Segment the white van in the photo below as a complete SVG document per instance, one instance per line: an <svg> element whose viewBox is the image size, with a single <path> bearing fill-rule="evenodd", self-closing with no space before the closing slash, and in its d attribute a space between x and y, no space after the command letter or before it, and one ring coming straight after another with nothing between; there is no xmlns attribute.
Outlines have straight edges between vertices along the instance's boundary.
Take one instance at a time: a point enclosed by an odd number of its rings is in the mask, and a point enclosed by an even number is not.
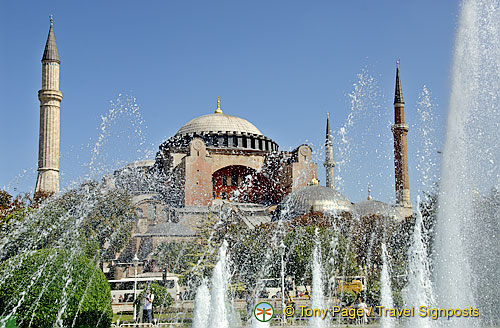
<svg viewBox="0 0 500 328"><path fill-rule="evenodd" d="M155 276L155 277L124 278L117 280L109 280L113 304L128 303L133 302L134 296L134 282L137 282L136 291L137 295L145 289L149 285L154 282L164 286L170 294L174 300L178 300L181 292L180 287L178 282L179 278L175 276L167 276L165 282L162 277Z"/></svg>

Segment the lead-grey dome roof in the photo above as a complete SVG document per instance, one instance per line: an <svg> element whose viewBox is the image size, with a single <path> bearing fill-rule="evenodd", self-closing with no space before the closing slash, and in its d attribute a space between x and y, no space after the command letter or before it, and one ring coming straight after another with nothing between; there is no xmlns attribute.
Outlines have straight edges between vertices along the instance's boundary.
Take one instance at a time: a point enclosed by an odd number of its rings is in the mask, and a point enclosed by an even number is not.
<svg viewBox="0 0 500 328"><path fill-rule="evenodd" d="M192 133L198 134L205 133L232 132L262 135L259 129L254 125L248 121L242 118L221 113L214 113L212 114L204 115L193 119L181 127L175 135L184 135Z"/></svg>
<svg viewBox="0 0 500 328"><path fill-rule="evenodd" d="M316 186L308 186L293 192L286 196L279 205L279 212L280 218L286 219L290 219L303 214L308 213L311 211L327 213L337 213L345 211L351 211L353 204L344 196L339 192L330 188L322 186Z"/></svg>
<svg viewBox="0 0 500 328"><path fill-rule="evenodd" d="M379 215L393 217L398 217L400 216L397 210L391 205L380 201L374 200L364 200L366 201L359 202L354 204L354 209L353 214L358 217L362 217L370 215Z"/></svg>

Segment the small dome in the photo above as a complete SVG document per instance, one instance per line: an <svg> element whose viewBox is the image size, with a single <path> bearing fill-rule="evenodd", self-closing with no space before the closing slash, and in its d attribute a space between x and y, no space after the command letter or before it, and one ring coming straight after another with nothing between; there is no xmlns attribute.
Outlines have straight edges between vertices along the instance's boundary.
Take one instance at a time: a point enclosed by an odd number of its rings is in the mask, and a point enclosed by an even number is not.
<svg viewBox="0 0 500 328"><path fill-rule="evenodd" d="M374 200L366 200L361 202L354 204L354 209L353 214L358 217L362 217L372 215L379 215L393 217L400 217L399 213L394 207L389 204L380 201Z"/></svg>
<svg viewBox="0 0 500 328"><path fill-rule="evenodd" d="M311 211L327 213L337 213L345 211L352 211L352 203L344 196L339 192L330 188L322 186L316 186L312 185L293 192L284 198L279 207L280 217L284 219L290 219L303 214L308 213Z"/></svg>
<svg viewBox="0 0 500 328"><path fill-rule="evenodd" d="M183 125L175 135L184 135L192 133L200 134L205 133L232 132L262 135L258 128L248 121L242 118L221 113L214 113L195 118Z"/></svg>

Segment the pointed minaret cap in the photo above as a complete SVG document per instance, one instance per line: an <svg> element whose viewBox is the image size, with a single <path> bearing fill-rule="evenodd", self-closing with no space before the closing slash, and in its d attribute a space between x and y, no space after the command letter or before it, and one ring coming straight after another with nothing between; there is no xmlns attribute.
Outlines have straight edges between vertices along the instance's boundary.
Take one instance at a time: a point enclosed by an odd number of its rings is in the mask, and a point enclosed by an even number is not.
<svg viewBox="0 0 500 328"><path fill-rule="evenodd" d="M217 109L215 111L216 114L221 114L223 113L220 107L220 99L218 95L217 100Z"/></svg>
<svg viewBox="0 0 500 328"><path fill-rule="evenodd" d="M53 25L53 18L51 14L50 19L50 27L48 36L42 59L42 63L44 61L51 61L55 62L60 63L56 42L54 34Z"/></svg>
<svg viewBox="0 0 500 328"><path fill-rule="evenodd" d="M402 90L400 78L399 67L399 60L398 58L397 63L396 78L395 95L394 100L394 104L404 104L404 100Z"/></svg>
<svg viewBox="0 0 500 328"><path fill-rule="evenodd" d="M327 121L326 132L326 136L327 140L330 139L331 133L329 118L329 112L327 112Z"/></svg>
<svg viewBox="0 0 500 328"><path fill-rule="evenodd" d="M371 195L371 186L372 185L368 184L368 195L367 200L371 200L373 199Z"/></svg>

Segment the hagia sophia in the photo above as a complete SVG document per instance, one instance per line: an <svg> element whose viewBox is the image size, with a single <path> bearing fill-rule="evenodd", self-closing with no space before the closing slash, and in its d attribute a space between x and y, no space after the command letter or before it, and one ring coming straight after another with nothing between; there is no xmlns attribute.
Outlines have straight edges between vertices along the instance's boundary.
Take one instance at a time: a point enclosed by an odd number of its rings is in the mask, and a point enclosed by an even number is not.
<svg viewBox="0 0 500 328"><path fill-rule="evenodd" d="M103 179L109 188L125 188L131 193L139 218L133 232L133 242L129 247L135 248L135 252L144 258L148 256L148 249L164 241L189 239L195 236L198 223L210 213L218 213L223 207L230 207L249 228L283 218L288 219L311 211L328 213L349 212L358 217L375 214L390 216L397 220L413 214L409 191L407 144L408 126L405 121L403 96L398 63L396 70L396 82L394 102L394 122L393 127L396 204L389 204L373 200L369 194L365 201L353 203L335 189L334 179L335 157L328 113L326 119L325 154L324 167L326 171L326 186L320 186L317 177L317 164L313 162L311 146L305 144L299 145L292 151L280 150L277 142L268 137L247 119L230 115L230 110L222 107L218 98L216 107L203 113L186 113L186 123L171 137L160 145L155 159L131 163ZM63 97L59 87L59 68L61 64L56 43L52 19L42 59L42 87L38 94L40 102L40 123L38 173L35 191L59 192L59 180L60 105ZM152 189L145 182L150 176L161 177L161 188Z"/></svg>

